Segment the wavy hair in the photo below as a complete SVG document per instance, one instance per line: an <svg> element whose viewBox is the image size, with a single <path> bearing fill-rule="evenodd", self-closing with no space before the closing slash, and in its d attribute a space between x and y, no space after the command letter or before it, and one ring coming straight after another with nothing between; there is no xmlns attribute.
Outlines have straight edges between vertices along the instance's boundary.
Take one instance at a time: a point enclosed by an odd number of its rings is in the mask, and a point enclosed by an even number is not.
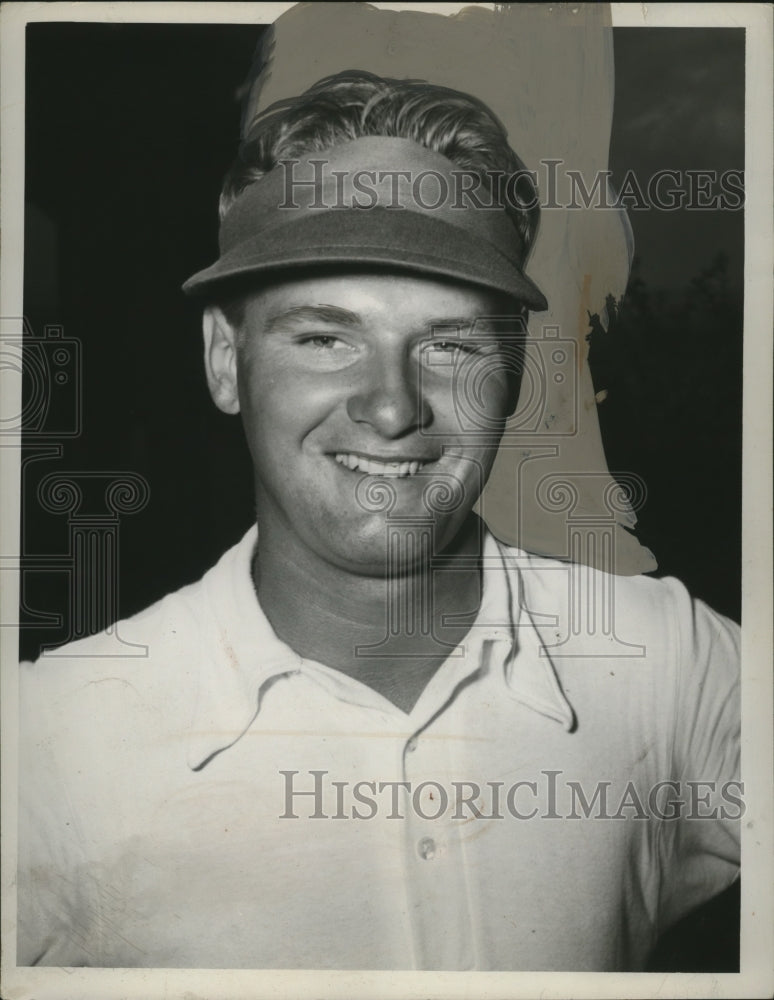
<svg viewBox="0 0 774 1000"><path fill-rule="evenodd" d="M383 78L364 71L349 70L322 79L299 96L278 101L252 119L236 159L224 181L219 206L221 220L240 193L283 160L324 151L342 143L369 135L410 139L442 155L461 168L478 174L487 185L490 173L518 176L504 205L528 252L535 238L539 219L538 199L534 183L525 166L509 144L505 127L485 104L469 94L420 81Z"/></svg>

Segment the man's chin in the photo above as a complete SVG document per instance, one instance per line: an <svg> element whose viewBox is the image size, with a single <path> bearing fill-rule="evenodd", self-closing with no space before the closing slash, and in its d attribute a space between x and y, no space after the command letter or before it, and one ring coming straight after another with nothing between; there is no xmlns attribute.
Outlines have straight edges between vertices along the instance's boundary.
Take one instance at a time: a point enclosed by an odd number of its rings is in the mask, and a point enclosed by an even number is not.
<svg viewBox="0 0 774 1000"><path fill-rule="evenodd" d="M447 518L391 515L389 519L380 518L372 520L358 531L339 538L334 547L332 538L326 539L327 561L334 562L341 568L356 575L374 578L396 578L415 574L428 568L434 558L446 553L450 545L469 533L463 527L479 520L471 511L465 516L452 522Z"/></svg>

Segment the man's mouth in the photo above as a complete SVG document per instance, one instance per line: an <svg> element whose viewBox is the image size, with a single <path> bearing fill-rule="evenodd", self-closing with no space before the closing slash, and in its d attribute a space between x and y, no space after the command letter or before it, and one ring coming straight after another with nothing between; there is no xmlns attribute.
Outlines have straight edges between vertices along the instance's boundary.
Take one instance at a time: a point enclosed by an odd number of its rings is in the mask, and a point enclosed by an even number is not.
<svg viewBox="0 0 774 1000"><path fill-rule="evenodd" d="M428 463L420 460L386 461L379 460L352 453L336 453L334 457L338 463L353 471L358 471L370 475L399 478L416 475Z"/></svg>

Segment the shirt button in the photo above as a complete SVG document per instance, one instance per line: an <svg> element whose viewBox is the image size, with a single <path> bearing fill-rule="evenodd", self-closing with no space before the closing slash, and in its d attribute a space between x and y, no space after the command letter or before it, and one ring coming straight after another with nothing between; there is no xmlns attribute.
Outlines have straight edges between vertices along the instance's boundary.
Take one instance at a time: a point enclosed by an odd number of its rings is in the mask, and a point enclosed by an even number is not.
<svg viewBox="0 0 774 1000"><path fill-rule="evenodd" d="M417 748L418 741L416 737L411 737L408 741L406 745L406 750L409 752L414 752Z"/></svg>
<svg viewBox="0 0 774 1000"><path fill-rule="evenodd" d="M418 843L417 847L419 855L423 860L430 860L435 856L436 848L435 841L429 837L423 837Z"/></svg>

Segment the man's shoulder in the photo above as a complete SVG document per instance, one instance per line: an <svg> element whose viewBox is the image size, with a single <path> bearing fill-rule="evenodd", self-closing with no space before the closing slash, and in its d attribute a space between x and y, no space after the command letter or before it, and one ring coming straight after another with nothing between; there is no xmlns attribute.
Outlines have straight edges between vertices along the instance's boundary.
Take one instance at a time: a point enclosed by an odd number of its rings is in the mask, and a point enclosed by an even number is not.
<svg viewBox="0 0 774 1000"><path fill-rule="evenodd" d="M535 613L536 622L549 618L564 621L568 641L577 647L576 654L581 656L583 646L599 649L599 634L619 635L627 642L661 655L667 652L690 659L698 647L719 639L738 655L740 629L737 623L711 608L702 600L693 596L680 580L672 576L616 575L597 568L524 551L498 542L505 566L519 578L519 589L513 588L522 608Z"/></svg>
<svg viewBox="0 0 774 1000"><path fill-rule="evenodd" d="M656 577L642 574L628 575L616 574L595 566L527 551L498 541L503 560L509 569L518 572L525 595L564 597L571 590L577 595L590 595L597 592L611 593L624 605L648 610L656 614L671 614L677 603L682 611L693 600L684 584L673 576Z"/></svg>
<svg viewBox="0 0 774 1000"><path fill-rule="evenodd" d="M209 644L211 635L225 629L224 613L230 607L233 591L249 589L249 557L246 553L254 543L254 528L236 545L231 548L198 580L170 593L136 614L118 620L102 631L67 643L60 647L44 651L35 662L22 663L22 678L26 683L41 684L53 691L92 682L96 678L123 680L139 676L144 672L171 671L176 666L189 669Z"/></svg>

